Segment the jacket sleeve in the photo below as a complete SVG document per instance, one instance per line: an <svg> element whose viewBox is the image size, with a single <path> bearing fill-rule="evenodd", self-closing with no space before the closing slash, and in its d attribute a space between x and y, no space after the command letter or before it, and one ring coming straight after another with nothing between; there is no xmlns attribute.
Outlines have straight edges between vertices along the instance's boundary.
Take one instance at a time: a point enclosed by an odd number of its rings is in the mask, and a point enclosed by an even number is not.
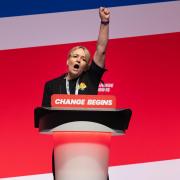
<svg viewBox="0 0 180 180"><path fill-rule="evenodd" d="M49 86L49 85L47 82L44 87L44 90L42 103L42 107L51 107L51 92Z"/></svg>

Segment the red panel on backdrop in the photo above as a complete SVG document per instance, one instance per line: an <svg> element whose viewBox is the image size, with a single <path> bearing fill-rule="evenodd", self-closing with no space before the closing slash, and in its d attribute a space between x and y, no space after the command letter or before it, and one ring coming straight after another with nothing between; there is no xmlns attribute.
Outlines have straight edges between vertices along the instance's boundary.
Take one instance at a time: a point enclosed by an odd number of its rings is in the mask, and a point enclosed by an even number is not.
<svg viewBox="0 0 180 180"><path fill-rule="evenodd" d="M179 104L180 98L180 85L179 81L180 73L179 69L180 65L180 33L141 37L110 40L107 54L107 65L108 71L104 76L103 80L107 83L115 83L109 94L116 95L117 99L118 107L127 107L133 109L133 115L126 136L114 137L112 141L111 156L110 165L115 165L153 161L177 158L180 158L180 148L179 144L180 134L179 128L180 124ZM1 148L1 152L0 157L1 161L0 170L1 168L0 177L5 177L32 174L51 172L51 156L53 144L51 136L40 135L33 125L33 112L34 108L41 105L44 81L57 77L66 70L66 58L68 50L76 44L66 45L9 50L0 52L0 62L1 92L0 97L1 101L0 108L1 130L0 134ZM95 42L80 43L88 48L92 53L95 49Z"/></svg>

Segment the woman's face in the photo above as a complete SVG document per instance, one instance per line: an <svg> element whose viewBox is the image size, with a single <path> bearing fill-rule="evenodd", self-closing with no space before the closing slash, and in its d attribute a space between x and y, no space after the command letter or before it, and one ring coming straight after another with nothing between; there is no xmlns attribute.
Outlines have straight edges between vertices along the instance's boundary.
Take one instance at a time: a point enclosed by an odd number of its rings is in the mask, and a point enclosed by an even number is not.
<svg viewBox="0 0 180 180"><path fill-rule="evenodd" d="M67 61L68 69L68 74L69 74L71 78L75 78L82 74L87 68L88 64L88 62L85 57L85 53L83 49L81 48L74 50L71 54Z"/></svg>

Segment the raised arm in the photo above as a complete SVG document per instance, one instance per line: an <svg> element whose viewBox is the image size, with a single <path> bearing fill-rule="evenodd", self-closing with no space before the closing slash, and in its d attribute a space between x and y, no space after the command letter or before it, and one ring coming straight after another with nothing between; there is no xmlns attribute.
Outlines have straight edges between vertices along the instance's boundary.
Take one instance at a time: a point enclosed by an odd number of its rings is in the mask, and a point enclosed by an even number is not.
<svg viewBox="0 0 180 180"><path fill-rule="evenodd" d="M99 10L99 14L101 21L99 33L97 43L96 50L94 56L94 62L99 66L102 68L104 68L105 64L105 57L106 49L108 41L109 35L109 26L110 12L107 8L101 7Z"/></svg>

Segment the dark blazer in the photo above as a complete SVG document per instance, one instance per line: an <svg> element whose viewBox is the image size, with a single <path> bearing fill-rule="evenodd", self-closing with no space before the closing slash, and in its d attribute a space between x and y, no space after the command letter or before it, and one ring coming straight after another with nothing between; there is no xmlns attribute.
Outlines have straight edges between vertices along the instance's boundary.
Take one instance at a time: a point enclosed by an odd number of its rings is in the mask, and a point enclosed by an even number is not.
<svg viewBox="0 0 180 180"><path fill-rule="evenodd" d="M107 70L105 69L100 67L95 64L93 60L90 67L86 72L85 72L80 75L81 76L77 78L69 81L70 89L71 92L76 92L72 90L75 89L75 85L78 78L79 80L79 87L78 94L81 94L94 95L98 94L98 87L104 72ZM43 107L51 107L51 95L56 94L67 94L66 89L66 78L65 80L66 74L63 74L63 75L55 79L51 80L47 82L46 83L44 87L44 92L42 104Z"/></svg>

